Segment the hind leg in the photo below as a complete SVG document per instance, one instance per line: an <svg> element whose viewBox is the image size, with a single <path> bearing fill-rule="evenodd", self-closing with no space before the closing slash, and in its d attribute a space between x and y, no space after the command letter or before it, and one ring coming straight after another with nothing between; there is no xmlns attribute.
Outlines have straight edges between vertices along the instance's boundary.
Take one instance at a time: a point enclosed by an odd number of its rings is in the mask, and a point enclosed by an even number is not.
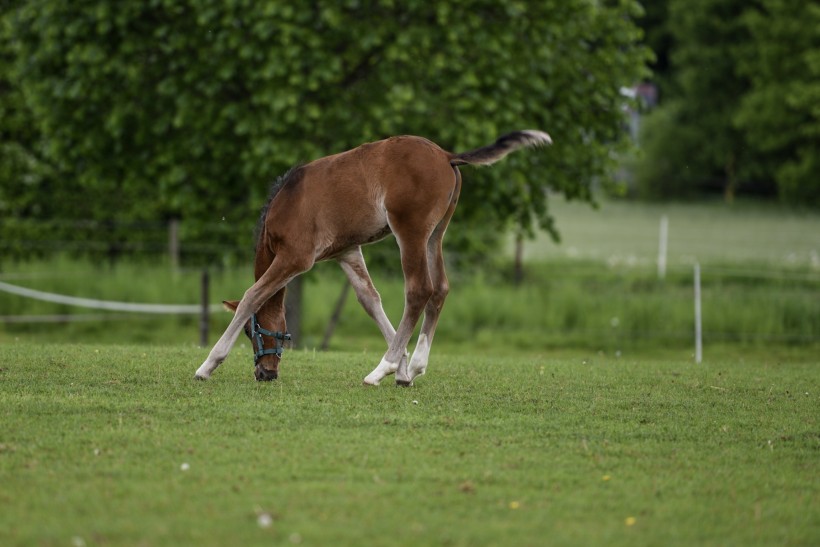
<svg viewBox="0 0 820 547"><path fill-rule="evenodd" d="M405 308L396 333L387 351L377 367L365 377L364 383L368 385L378 385L383 378L390 374L407 369L406 348L421 314L433 291L432 284L428 273L426 242L428 234L415 235L411 233L404 237L397 233L401 254L401 258L405 281Z"/></svg>
<svg viewBox="0 0 820 547"><path fill-rule="evenodd" d="M431 255L429 262L429 271L433 289L432 294L426 305L424 312L424 317L420 333L411 359L405 375L399 373L396 377L397 384L408 385L418 376L423 375L426 371L433 339L440 314L449 291L449 285L445 270L440 237L437 241L431 240L427 247Z"/></svg>
<svg viewBox="0 0 820 547"><path fill-rule="evenodd" d="M445 232L455 210L461 187L461 179L459 171L455 169L456 183L447 212L432 234L427 243L428 271L432 284L432 294L425 307L423 322L413 355L406 370L401 368L395 377L397 385L411 386L413 380L418 376L423 375L426 371L433 339L441 311L449 291L449 284L445 269L442 245Z"/></svg>

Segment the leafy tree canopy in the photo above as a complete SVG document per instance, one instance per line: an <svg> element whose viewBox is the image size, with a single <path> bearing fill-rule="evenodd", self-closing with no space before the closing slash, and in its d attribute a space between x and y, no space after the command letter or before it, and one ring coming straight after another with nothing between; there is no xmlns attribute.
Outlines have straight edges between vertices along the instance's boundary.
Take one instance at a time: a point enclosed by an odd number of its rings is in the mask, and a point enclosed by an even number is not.
<svg viewBox="0 0 820 547"><path fill-rule="evenodd" d="M708 187L721 187L729 201L737 191L779 193L786 202L820 206L820 110L820 7L817 3L786 0L663 0L667 18L649 33L663 48L668 64L660 66L662 106L648 117L642 137L644 157L637 170L638 185L645 195L655 197L683 196ZM662 13L662 9L655 7L653 13Z"/></svg>
<svg viewBox="0 0 820 547"><path fill-rule="evenodd" d="M252 224L272 179L292 165L394 134L420 134L455 152L482 145L513 129L542 128L552 135L556 144L547 152L513 155L502 168L469 172L458 219L496 228L513 221L526 230L534 221L552 231L545 188L590 201L590 184L610 175L614 154L623 144L621 87L641 78L649 54L633 21L642 12L636 0L455 0L264 2L245 0L155 0L125 3L112 0L31 0L6 3L2 24L0 108L15 109L16 117L2 119L4 154L15 157L14 169L1 169L0 207L10 216L143 220L175 218L202 223Z"/></svg>
<svg viewBox="0 0 820 547"><path fill-rule="evenodd" d="M766 171L777 183L780 195L787 202L820 207L820 4L809 2L794 2L787 0L764 0L758 8L746 10L743 22L752 39L740 53L738 71L750 81L749 89L738 106L734 120L737 127L745 132L750 146L760 156Z"/></svg>

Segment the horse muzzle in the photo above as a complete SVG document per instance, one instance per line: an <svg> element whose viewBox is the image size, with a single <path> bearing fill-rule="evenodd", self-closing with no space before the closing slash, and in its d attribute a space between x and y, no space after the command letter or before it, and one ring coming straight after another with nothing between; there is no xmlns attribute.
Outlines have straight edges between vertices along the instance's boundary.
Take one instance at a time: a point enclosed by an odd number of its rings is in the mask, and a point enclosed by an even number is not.
<svg viewBox="0 0 820 547"><path fill-rule="evenodd" d="M278 370L270 370L266 369L259 365L256 365L254 372L255 377L257 381L270 381L274 380L278 378Z"/></svg>

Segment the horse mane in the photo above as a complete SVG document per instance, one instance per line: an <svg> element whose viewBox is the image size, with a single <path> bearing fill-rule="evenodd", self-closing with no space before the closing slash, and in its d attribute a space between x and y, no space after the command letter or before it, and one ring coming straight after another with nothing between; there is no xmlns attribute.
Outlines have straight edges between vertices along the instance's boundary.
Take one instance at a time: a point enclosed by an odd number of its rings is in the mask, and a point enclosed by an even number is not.
<svg viewBox="0 0 820 547"><path fill-rule="evenodd" d="M255 229L254 240L258 249L259 242L264 230L265 222L271 203L281 190L287 185L295 186L301 179L304 173L302 168L304 164L300 164L291 168L284 174L280 176L271 184L267 200L261 209L259 218Z"/></svg>

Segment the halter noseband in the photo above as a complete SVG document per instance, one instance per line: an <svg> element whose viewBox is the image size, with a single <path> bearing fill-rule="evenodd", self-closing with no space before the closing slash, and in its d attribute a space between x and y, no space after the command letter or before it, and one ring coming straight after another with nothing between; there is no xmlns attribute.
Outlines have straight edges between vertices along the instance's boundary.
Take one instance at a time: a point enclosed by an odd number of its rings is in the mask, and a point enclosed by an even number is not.
<svg viewBox="0 0 820 547"><path fill-rule="evenodd" d="M256 365L261 357L268 355L276 355L281 358L284 348L283 344L276 343L274 348L264 349L263 336L271 337L278 341L291 340L291 336L288 332L270 331L261 327L258 323L256 313L251 316L251 336L256 342L258 348L254 355L254 364Z"/></svg>

